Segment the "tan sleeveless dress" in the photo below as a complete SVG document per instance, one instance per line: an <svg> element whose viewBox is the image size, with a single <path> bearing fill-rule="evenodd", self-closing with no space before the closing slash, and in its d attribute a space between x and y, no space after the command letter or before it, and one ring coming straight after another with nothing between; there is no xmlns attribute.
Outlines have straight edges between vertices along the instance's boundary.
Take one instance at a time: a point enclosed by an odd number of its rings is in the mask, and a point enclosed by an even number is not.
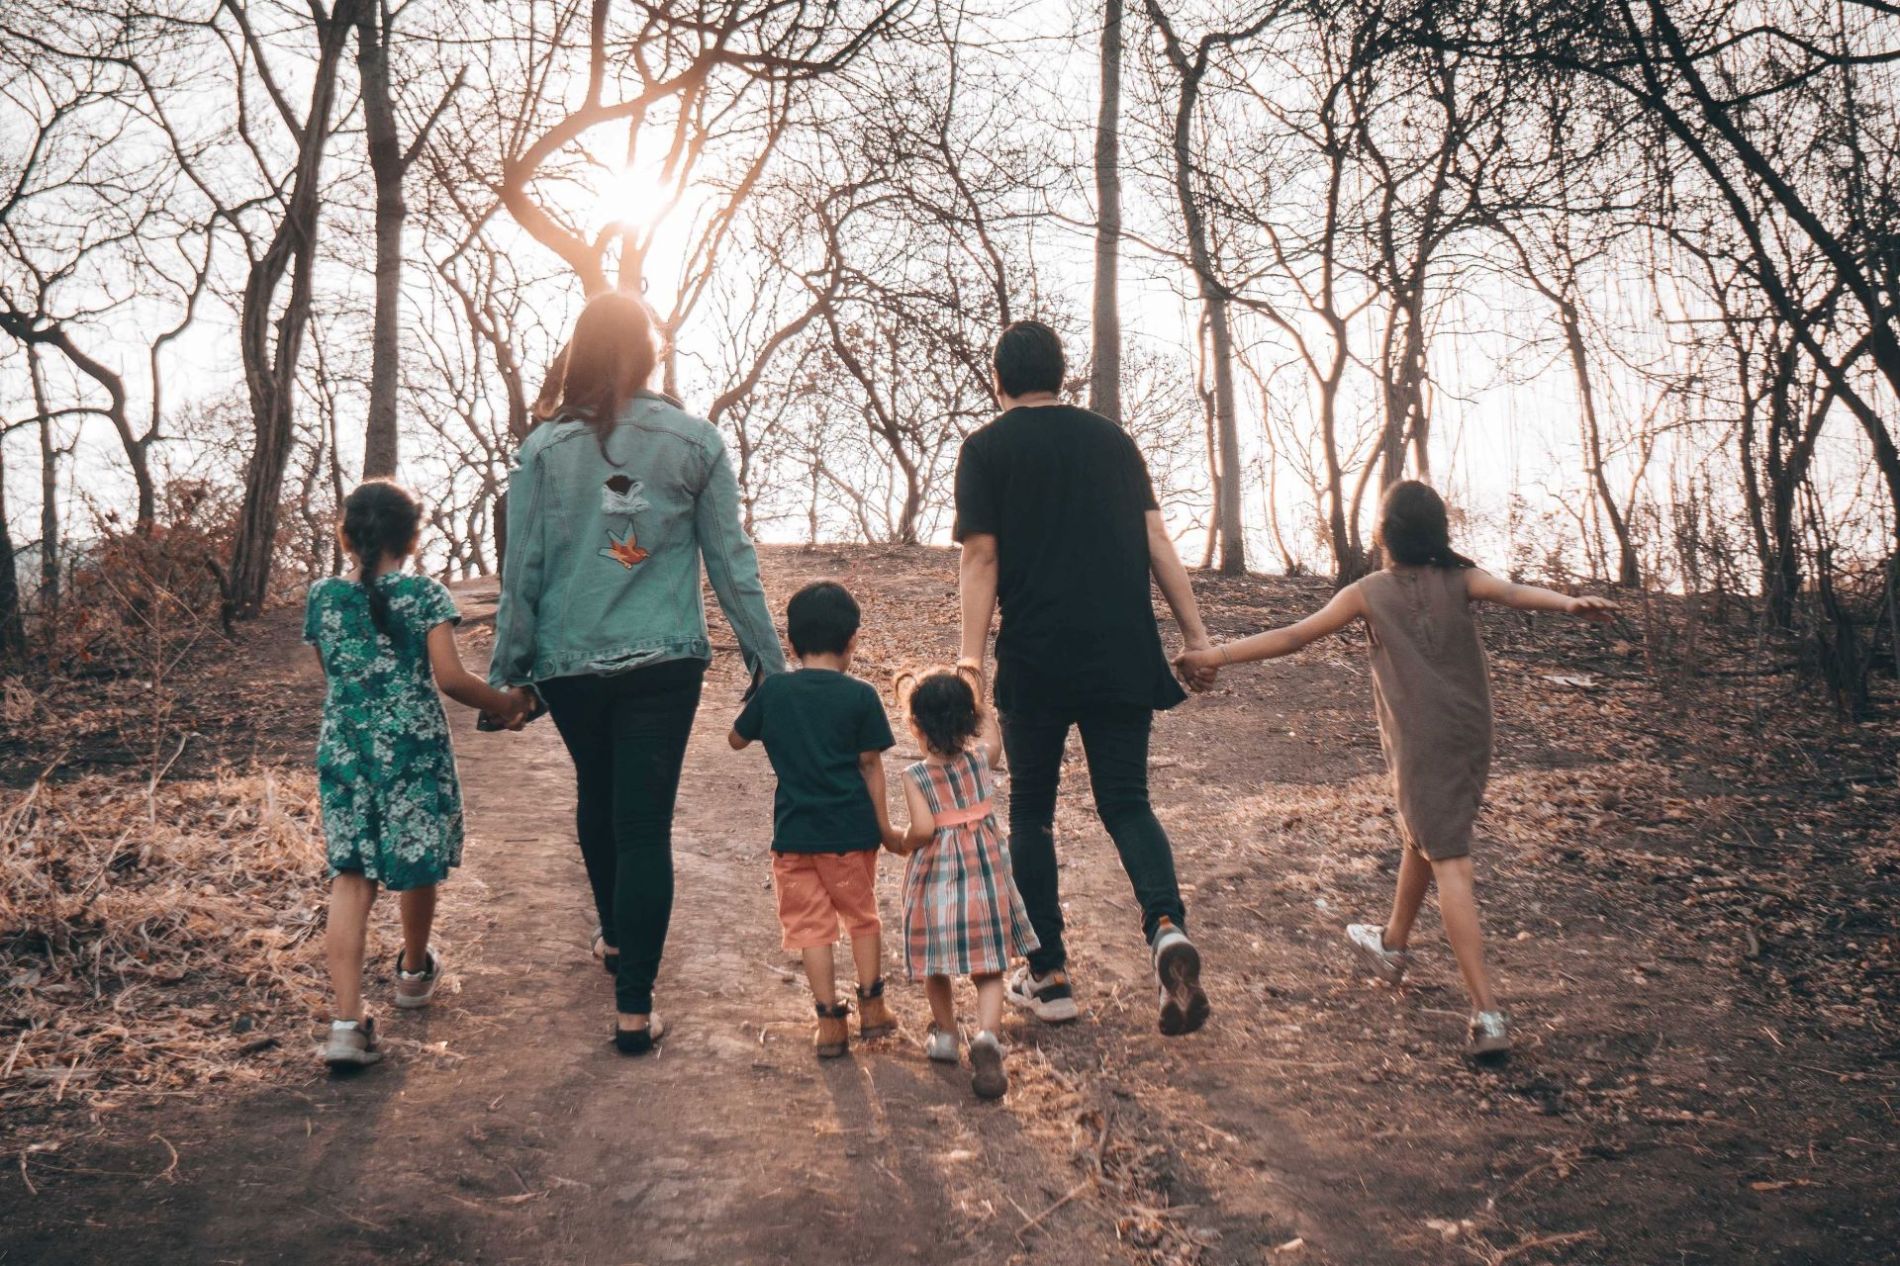
<svg viewBox="0 0 1900 1266"><path fill-rule="evenodd" d="M1375 702L1383 749L1390 772L1405 842L1434 861L1469 855L1473 825L1487 781L1492 748L1492 715L1486 658L1469 606L1466 569L1404 566L1376 573L1357 582L1368 613Z"/></svg>

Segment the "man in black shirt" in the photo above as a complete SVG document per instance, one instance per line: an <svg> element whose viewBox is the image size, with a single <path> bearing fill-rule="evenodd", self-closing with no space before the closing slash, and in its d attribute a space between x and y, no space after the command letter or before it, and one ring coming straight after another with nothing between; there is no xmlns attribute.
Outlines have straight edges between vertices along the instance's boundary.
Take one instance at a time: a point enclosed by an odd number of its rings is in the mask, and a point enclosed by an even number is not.
<svg viewBox="0 0 1900 1266"><path fill-rule="evenodd" d="M1210 645L1190 585L1159 511L1144 460L1131 438L1106 417L1060 403L1065 357L1052 329L1025 320L1005 329L994 350L996 389L1003 415L965 440L957 468L955 537L961 545L962 662L982 669L992 615L1001 603L995 694L1011 773L1010 820L1015 877L1041 946L1007 981L1007 997L1047 1022L1071 1020L1078 1014L1068 977L1053 832L1055 800L1068 730L1079 727L1098 809L1139 899L1161 993L1161 1031L1170 1035L1198 1030L1208 1014L1197 951L1185 934L1185 916L1168 838L1151 810L1146 782L1153 711L1172 707L1185 697L1165 658L1151 599L1150 574L1159 585L1190 649Z"/></svg>

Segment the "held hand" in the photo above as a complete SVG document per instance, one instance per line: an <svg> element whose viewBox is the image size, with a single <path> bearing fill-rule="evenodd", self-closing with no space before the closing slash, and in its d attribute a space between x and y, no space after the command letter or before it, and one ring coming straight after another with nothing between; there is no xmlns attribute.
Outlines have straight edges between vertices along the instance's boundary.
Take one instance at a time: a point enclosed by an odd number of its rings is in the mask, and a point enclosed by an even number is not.
<svg viewBox="0 0 1900 1266"><path fill-rule="evenodd" d="M1211 646L1186 649L1174 662L1174 666L1189 689L1197 693L1205 692L1215 685L1219 670L1224 664L1224 656Z"/></svg>
<svg viewBox="0 0 1900 1266"><path fill-rule="evenodd" d="M510 689L507 693L510 703L510 708L503 718L507 729L512 732L518 732L524 728L528 717L532 713L536 701L534 695L527 687L519 686Z"/></svg>
<svg viewBox="0 0 1900 1266"><path fill-rule="evenodd" d="M883 847L894 854L900 856L908 855L905 846L905 833L893 827L885 826L883 834Z"/></svg>
<svg viewBox="0 0 1900 1266"><path fill-rule="evenodd" d="M958 660L955 666L957 674L969 684L979 703L985 698L986 682L983 661L966 657Z"/></svg>
<svg viewBox="0 0 1900 1266"><path fill-rule="evenodd" d="M1592 623L1605 624L1612 622L1622 609L1617 604L1603 597L1592 594L1570 598L1566 613L1582 618Z"/></svg>

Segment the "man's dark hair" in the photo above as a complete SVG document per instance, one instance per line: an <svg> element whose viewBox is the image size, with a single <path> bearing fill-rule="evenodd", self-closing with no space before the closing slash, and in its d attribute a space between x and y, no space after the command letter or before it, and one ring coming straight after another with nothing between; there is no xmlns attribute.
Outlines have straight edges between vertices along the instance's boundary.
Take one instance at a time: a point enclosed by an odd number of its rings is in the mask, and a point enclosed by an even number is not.
<svg viewBox="0 0 1900 1266"><path fill-rule="evenodd" d="M858 604L844 587L836 582L822 581L806 585L794 594L786 608L787 632L795 653L800 658L816 655L841 654L859 629L861 614Z"/></svg>
<svg viewBox="0 0 1900 1266"><path fill-rule="evenodd" d="M993 364L1002 393L1015 398L1035 392L1059 392L1062 386L1066 365L1061 343L1055 332L1045 324L1030 319L1011 323L998 338L993 353Z"/></svg>

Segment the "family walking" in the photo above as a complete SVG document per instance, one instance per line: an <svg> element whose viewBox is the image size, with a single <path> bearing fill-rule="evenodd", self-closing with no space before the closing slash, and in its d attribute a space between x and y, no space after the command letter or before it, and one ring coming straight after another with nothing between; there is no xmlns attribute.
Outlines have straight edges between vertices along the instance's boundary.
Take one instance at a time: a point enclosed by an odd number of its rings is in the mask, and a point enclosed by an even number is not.
<svg viewBox="0 0 1900 1266"><path fill-rule="evenodd" d="M1290 654L1357 619L1370 629L1375 704L1405 845L1390 919L1346 928L1347 941L1371 974L1396 985L1406 969L1408 936L1427 889L1436 885L1445 929L1472 1001L1469 1050L1488 1055L1509 1049L1508 1025L1488 983L1470 859L1472 827L1488 775L1492 720L1484 655L1469 604L1480 601L1608 619L1610 603L1497 580L1451 549L1444 503L1424 484L1398 483L1385 496L1378 536L1386 564L1299 623L1218 646L1210 640L1135 442L1111 420L1061 402L1066 365L1055 333L1027 320L1003 331L992 358L1000 416L964 441L955 480L962 651L954 667L905 672L892 685L900 720L923 756L899 775L905 822L892 820L884 755L896 743L880 690L850 674L862 613L838 583L811 584L792 597L783 622L798 667L788 671L719 431L647 386L660 354L654 324L639 298L611 293L589 302L557 367L546 420L524 441L507 495L507 554L488 682L463 670L454 645L455 605L443 585L402 569L418 548L422 509L402 487L374 480L346 498L338 534L358 571L312 586L304 629L329 682L317 760L333 890L327 949L337 997L323 1058L335 1068L375 1063L381 1053L362 990L367 918L379 885L399 894L403 946L390 983L398 1009L428 1005L443 967L430 943L435 888L460 861L463 811L441 694L515 730L546 709L575 764L577 833L598 921L591 949L615 982L615 1048L640 1056L666 1033L653 999L673 902L672 817L710 652L701 588L708 581L737 639L750 684L728 738L734 750L761 743L778 781L769 837L782 945L801 956L813 998L817 1055L848 1051L852 1002L842 999L832 947L849 937L859 1038L892 1034L875 879L880 851L905 857L899 956L928 1001L927 1058L960 1064L964 1051L952 980L973 982L977 1009L967 1046L975 1094L996 1099L1008 1086L1001 1021L1004 1000L1051 1024L1080 1015L1065 940L1053 819L1070 731L1079 732L1096 809L1130 879L1152 965L1161 1033L1192 1034L1211 1012L1167 833L1149 804L1148 757L1153 719L1233 665ZM1184 648L1171 668L1154 614L1151 583L1171 608ZM991 625L1000 607L993 689L986 673ZM1008 767L1007 815L997 804L998 771Z"/></svg>

